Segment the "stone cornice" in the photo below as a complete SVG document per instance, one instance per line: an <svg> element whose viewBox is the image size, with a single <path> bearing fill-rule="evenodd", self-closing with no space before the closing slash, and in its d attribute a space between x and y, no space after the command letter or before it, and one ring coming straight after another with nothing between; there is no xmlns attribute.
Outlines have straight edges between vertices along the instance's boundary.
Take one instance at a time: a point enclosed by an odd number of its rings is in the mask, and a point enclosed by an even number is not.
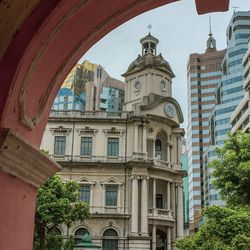
<svg viewBox="0 0 250 250"><path fill-rule="evenodd" d="M45 183L48 178L57 172L62 169L56 162L52 160L38 149L26 142L24 140L8 129L0 129L0 169L5 172L17 177L23 181L28 183L36 187L38 187Z"/></svg>

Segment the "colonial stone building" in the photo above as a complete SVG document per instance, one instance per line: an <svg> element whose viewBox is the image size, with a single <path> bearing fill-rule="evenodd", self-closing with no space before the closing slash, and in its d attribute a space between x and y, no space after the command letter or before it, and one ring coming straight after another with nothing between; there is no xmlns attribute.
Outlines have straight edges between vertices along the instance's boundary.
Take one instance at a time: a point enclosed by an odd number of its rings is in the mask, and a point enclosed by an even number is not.
<svg viewBox="0 0 250 250"><path fill-rule="evenodd" d="M107 250L124 249L160 249L168 250L173 249L176 238L183 236L183 202L182 179L185 174L181 169L181 158L182 138L185 131L179 126L183 121L182 111L178 103L172 96L172 79L174 75L168 62L164 60L161 54L157 55L156 50L158 40L150 34L141 39L142 52L123 75L126 83L124 111L119 113L97 112L52 111L44 135L41 147L49 152L52 157L62 166L62 170L59 174L64 181L75 180L80 184L79 199L88 202L92 216L82 223L76 222L70 229L69 233L78 237L88 232L94 243ZM59 229L62 235L66 235L66 227L62 226Z"/></svg>

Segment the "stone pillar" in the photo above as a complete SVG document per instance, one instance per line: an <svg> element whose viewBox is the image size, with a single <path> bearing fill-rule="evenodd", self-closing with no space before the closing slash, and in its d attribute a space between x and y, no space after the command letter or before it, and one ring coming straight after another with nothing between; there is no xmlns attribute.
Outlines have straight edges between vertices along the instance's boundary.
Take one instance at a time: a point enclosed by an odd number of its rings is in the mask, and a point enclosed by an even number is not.
<svg viewBox="0 0 250 250"><path fill-rule="evenodd" d="M147 236L148 234L148 182L146 177L145 176L142 180L141 191L141 231L142 235Z"/></svg>
<svg viewBox="0 0 250 250"><path fill-rule="evenodd" d="M156 226L154 223L152 226L152 250L156 250Z"/></svg>
<svg viewBox="0 0 250 250"><path fill-rule="evenodd" d="M171 199L170 206L173 216L173 217L175 220L174 226L172 228L172 238L175 239L176 235L176 223L177 225L176 220L176 192L175 183L173 183L175 182L171 183L170 187L171 193Z"/></svg>
<svg viewBox="0 0 250 250"><path fill-rule="evenodd" d="M53 161L38 149L26 142L8 129L0 129L0 203L0 249L12 250L16 249L21 250L31 250L33 245L34 225L36 201L36 190L46 181L48 177L53 175L61 169L58 164Z"/></svg>
<svg viewBox="0 0 250 250"><path fill-rule="evenodd" d="M135 124L134 131L134 152L138 152L138 126L139 125Z"/></svg>
<svg viewBox="0 0 250 250"><path fill-rule="evenodd" d="M171 208L170 204L171 202L171 193L170 186L170 182L167 182L167 210L169 210L170 212Z"/></svg>
<svg viewBox="0 0 250 250"><path fill-rule="evenodd" d="M135 177L133 177L132 182L132 196L131 213L131 233L135 235L138 235L138 179Z"/></svg>
<svg viewBox="0 0 250 250"><path fill-rule="evenodd" d="M143 125L143 140L142 138L143 142L143 151L142 149L143 153L145 153L147 152L147 138L146 125Z"/></svg>
<svg viewBox="0 0 250 250"><path fill-rule="evenodd" d="M153 209L157 208L156 207L156 180L157 179L153 178L153 190L152 194L153 198L152 196L153 202Z"/></svg>
<svg viewBox="0 0 250 250"><path fill-rule="evenodd" d="M153 161L155 158L155 140L151 140L153 141Z"/></svg>
<svg viewBox="0 0 250 250"><path fill-rule="evenodd" d="M170 145L168 142L167 147L167 161L170 165L171 162L170 155ZM170 167L170 166L169 165L169 167Z"/></svg>
<svg viewBox="0 0 250 250"><path fill-rule="evenodd" d="M171 227L168 226L167 231L167 250L171 250L171 241L172 243L171 234Z"/></svg>
<svg viewBox="0 0 250 250"><path fill-rule="evenodd" d="M177 235L178 239L179 237L183 237L184 236L184 232L183 215L183 193L182 186L180 183L177 187L177 194L178 198L177 207Z"/></svg>

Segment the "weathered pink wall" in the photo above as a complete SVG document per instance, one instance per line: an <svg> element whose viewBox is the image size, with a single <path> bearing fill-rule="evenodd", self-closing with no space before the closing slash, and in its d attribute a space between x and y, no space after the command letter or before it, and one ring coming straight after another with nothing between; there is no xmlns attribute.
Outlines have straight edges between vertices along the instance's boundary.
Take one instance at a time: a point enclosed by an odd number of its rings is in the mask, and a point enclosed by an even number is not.
<svg viewBox="0 0 250 250"><path fill-rule="evenodd" d="M34 216L36 197L36 189L30 185L23 182L19 180L15 177L4 173L0 169L0 186L1 184L0 193L0 250L32 250L32 246L34 227Z"/></svg>

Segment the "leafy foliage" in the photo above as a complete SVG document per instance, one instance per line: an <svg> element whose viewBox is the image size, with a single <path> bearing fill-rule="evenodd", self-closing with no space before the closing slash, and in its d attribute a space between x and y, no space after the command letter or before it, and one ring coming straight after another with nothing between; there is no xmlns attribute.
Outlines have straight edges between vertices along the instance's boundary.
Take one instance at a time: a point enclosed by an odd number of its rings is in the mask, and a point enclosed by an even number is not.
<svg viewBox="0 0 250 250"><path fill-rule="evenodd" d="M224 147L216 149L217 159L213 160L210 165L214 170L212 174L215 178L214 183L218 189L220 189L222 197L226 201L229 206L250 206L250 133L238 132L236 135L229 134L229 139L225 141Z"/></svg>
<svg viewBox="0 0 250 250"><path fill-rule="evenodd" d="M239 250L250 249L250 213L246 211L240 209L236 211L228 208L224 208L216 206L211 207L206 209L203 213L206 219L205 223L195 235L177 241L177 247L182 250Z"/></svg>
<svg viewBox="0 0 250 250"><path fill-rule="evenodd" d="M83 202L78 202L78 195L79 185L75 182L71 181L64 184L58 176L53 177L49 178L47 182L38 190L36 211L35 226L36 231L35 234L35 249L42 250L46 249L46 241L50 242L49 241L49 237L54 237L57 243L56 236L50 235L49 231L53 231L52 229L56 227L61 224L65 224L69 227L73 222L78 220L82 221L90 216L89 211L88 205Z"/></svg>
<svg viewBox="0 0 250 250"><path fill-rule="evenodd" d="M229 208L225 208L214 206L208 208L203 212L203 216L205 216L205 223L195 235L177 241L177 247L182 250L246 250L250 249L250 133L245 133L239 132L234 135L230 134L223 147L216 150L217 155L217 159L213 160L210 165L213 169L214 183L221 193Z"/></svg>

